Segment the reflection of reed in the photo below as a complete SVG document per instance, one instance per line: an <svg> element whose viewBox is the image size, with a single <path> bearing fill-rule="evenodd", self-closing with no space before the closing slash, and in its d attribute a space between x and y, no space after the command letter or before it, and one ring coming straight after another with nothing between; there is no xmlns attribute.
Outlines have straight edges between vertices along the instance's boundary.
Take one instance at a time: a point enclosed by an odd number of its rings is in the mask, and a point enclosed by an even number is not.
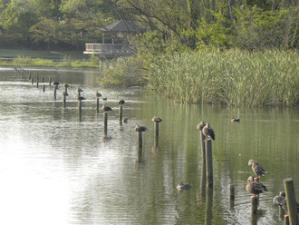
<svg viewBox="0 0 299 225"><path fill-rule="evenodd" d="M206 197L207 197L206 202L206 210L205 225L212 225L213 215L212 211L213 205L213 189L211 188L207 188Z"/></svg>

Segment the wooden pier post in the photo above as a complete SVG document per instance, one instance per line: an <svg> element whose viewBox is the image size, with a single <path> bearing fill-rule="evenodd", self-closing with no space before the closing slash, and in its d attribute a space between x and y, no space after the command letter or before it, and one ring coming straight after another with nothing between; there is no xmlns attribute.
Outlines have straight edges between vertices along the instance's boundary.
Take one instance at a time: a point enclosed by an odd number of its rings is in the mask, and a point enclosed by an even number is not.
<svg viewBox="0 0 299 225"><path fill-rule="evenodd" d="M204 121L201 121L201 122L197 124L197 130L199 130L199 138L201 146L202 154L202 170L201 175L202 173L201 180L201 191L203 195L206 191L206 148L204 139L205 139L202 132L203 127L206 125Z"/></svg>
<svg viewBox="0 0 299 225"><path fill-rule="evenodd" d="M125 102L122 98L119 102L120 107L119 112L119 119L120 125L122 125L123 117L123 106L125 103Z"/></svg>
<svg viewBox="0 0 299 225"><path fill-rule="evenodd" d="M45 85L43 84L42 88L43 86L43 92L45 92Z"/></svg>
<svg viewBox="0 0 299 225"><path fill-rule="evenodd" d="M56 100L57 93L58 85L55 85L54 88L54 100Z"/></svg>
<svg viewBox="0 0 299 225"><path fill-rule="evenodd" d="M36 80L36 87L39 88L39 77L37 75Z"/></svg>
<svg viewBox="0 0 299 225"><path fill-rule="evenodd" d="M284 187L285 189L287 206L289 219L290 225L298 225L298 224L297 205L295 192L293 179L291 178L288 178L284 179Z"/></svg>
<svg viewBox="0 0 299 225"><path fill-rule="evenodd" d="M113 110L112 109L112 108L108 106L103 106L102 109L104 111L103 115L104 113L104 138L107 138L108 136L108 112Z"/></svg>
<svg viewBox="0 0 299 225"><path fill-rule="evenodd" d="M162 119L158 117L155 116L152 119L153 124L154 122L154 133L155 131L154 138L154 147L157 148L159 143L159 123L162 122Z"/></svg>
<svg viewBox="0 0 299 225"><path fill-rule="evenodd" d="M284 217L284 225L290 225L289 217L290 216L286 215Z"/></svg>
<svg viewBox="0 0 299 225"><path fill-rule="evenodd" d="M68 96L67 92L64 91L63 94L63 106L66 107L66 97Z"/></svg>
<svg viewBox="0 0 299 225"><path fill-rule="evenodd" d="M253 216L257 215L257 211L259 202L259 197L255 195L256 196L251 196L251 212L252 216Z"/></svg>
<svg viewBox="0 0 299 225"><path fill-rule="evenodd" d="M207 174L208 184L207 182L208 187L213 187L213 164L212 147L212 140L210 139L206 139L208 140L205 140L206 158L206 162Z"/></svg>
<svg viewBox="0 0 299 225"><path fill-rule="evenodd" d="M101 93L97 91L96 94L96 110L98 114L99 112L99 106L100 106L99 102L100 98L102 95Z"/></svg>
<svg viewBox="0 0 299 225"><path fill-rule="evenodd" d="M64 84L65 91L64 91L66 96L68 96L68 90L69 84L65 83L67 84Z"/></svg>
<svg viewBox="0 0 299 225"><path fill-rule="evenodd" d="M138 132L138 162L142 162L142 158L143 146L143 140L142 133L146 131L148 129L144 126L142 126L136 125L135 127L135 131Z"/></svg>
<svg viewBox="0 0 299 225"><path fill-rule="evenodd" d="M50 76L49 78L49 87L51 87L52 82L52 78Z"/></svg>
<svg viewBox="0 0 299 225"><path fill-rule="evenodd" d="M34 78L32 76L31 80L32 86L34 83Z"/></svg>

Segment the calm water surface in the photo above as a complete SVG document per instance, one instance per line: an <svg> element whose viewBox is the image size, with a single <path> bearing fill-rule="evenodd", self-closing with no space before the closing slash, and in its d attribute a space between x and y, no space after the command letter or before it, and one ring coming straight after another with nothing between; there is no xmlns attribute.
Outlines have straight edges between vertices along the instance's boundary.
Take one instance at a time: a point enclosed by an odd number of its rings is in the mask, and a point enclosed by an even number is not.
<svg viewBox="0 0 299 225"><path fill-rule="evenodd" d="M119 224L169 225L174 224L190 225L203 224L208 225L239 224L282 225L278 215L278 209L272 206L272 199L283 187L283 178L294 177L296 193L299 194L299 109L232 110L210 107L201 108L195 105L179 105L156 96L144 94L137 88L122 90L101 90L102 94L108 97L108 103L114 110L109 116L109 141L103 139L103 115L95 110L96 75L92 72L76 71L32 71L34 77L38 74L47 80L49 76L71 85L66 109L62 103L62 85L58 91L56 102L53 98L53 87L46 87L46 93L28 81L28 74L2 69L0 73L0 194L0 224L11 225L28 224L32 225ZM213 144L214 164L214 191L204 190L201 183L202 161L196 125L202 119L210 121L216 133L216 140ZM262 181L270 190L260 197L259 215L256 222L250 216L250 196L244 190L244 185L251 172L247 164L250 158L256 159L269 171ZM147 125L148 129L144 136L144 146L143 164L136 163L137 155L135 124ZM163 120L161 127L160 146L158 150L153 150L153 126L150 118L158 114ZM83 95L88 99L84 103L82 117L77 114L76 90L80 85L84 90ZM122 98L126 99L125 116L129 118L128 123L120 126L118 118L118 100ZM180 181L192 183L191 191L177 192L176 186ZM236 198L233 206L229 202L229 184L236 184ZM230 123L230 117L240 113L241 123Z"/></svg>

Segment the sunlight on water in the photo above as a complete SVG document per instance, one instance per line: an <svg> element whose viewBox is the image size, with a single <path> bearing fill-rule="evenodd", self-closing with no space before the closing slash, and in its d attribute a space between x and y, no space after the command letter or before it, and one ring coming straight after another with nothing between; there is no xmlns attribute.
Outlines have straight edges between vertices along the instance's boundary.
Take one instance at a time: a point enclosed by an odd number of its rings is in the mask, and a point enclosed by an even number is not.
<svg viewBox="0 0 299 225"><path fill-rule="evenodd" d="M44 224L67 225L80 224L84 225L97 224L150 224L157 225L176 224L221 225L225 224L260 225L275 225L282 224L278 215L278 209L272 206L272 197L283 189L282 180L289 176L294 178L296 192L299 193L298 161L299 157L299 113L297 109L246 110L224 109L208 106L203 110L198 106L179 105L158 96L145 95L137 88L122 90L101 89L96 84L97 78L94 73L38 71L46 79L51 75L62 82L55 102L52 88L45 81L46 91L42 92L42 85L38 88L28 80L28 74L19 74L13 69L0 72L0 208L1 212L0 224L10 225L23 224L39 225ZM202 158L196 125L203 117L211 123L216 133L216 140L213 144L214 166L214 192L209 191L201 182L202 174ZM269 172L262 180L269 190L261 196L257 221L253 221L250 212L250 196L244 189L246 179L252 173L246 162L251 158L259 160ZM106 104L112 107L113 111L109 113L108 134L112 139L104 140L103 127L103 114L95 111L95 93L98 88L108 99ZM149 129L144 134L143 164L137 163L137 135L134 129L136 124L144 125ZM153 125L150 119L155 115L161 116L159 150L153 149ZM78 112L77 87L82 87L85 91L81 94L87 98L83 105L81 118ZM128 123L119 124L119 107L118 102L121 98L125 99L124 116L128 118ZM67 106L63 108L62 95L64 81L70 84ZM191 183L192 187L189 191L179 192L175 188L179 182ZM233 206L229 199L229 184L235 184L236 196ZM231 123L230 119L236 112L240 113L241 123Z"/></svg>

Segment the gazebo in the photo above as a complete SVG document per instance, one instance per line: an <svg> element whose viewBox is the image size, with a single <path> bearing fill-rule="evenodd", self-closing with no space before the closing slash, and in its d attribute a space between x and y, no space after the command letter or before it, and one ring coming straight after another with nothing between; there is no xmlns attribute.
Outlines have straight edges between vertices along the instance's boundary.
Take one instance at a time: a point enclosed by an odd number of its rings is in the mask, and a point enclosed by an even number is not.
<svg viewBox="0 0 299 225"><path fill-rule="evenodd" d="M85 43L85 49L84 54L92 54L97 55L101 58L112 58L124 56L129 56L135 53L134 47L129 44L128 40L128 36L135 35L146 31L132 21L119 20L112 24L108 25L101 29L102 31L102 43Z"/></svg>

